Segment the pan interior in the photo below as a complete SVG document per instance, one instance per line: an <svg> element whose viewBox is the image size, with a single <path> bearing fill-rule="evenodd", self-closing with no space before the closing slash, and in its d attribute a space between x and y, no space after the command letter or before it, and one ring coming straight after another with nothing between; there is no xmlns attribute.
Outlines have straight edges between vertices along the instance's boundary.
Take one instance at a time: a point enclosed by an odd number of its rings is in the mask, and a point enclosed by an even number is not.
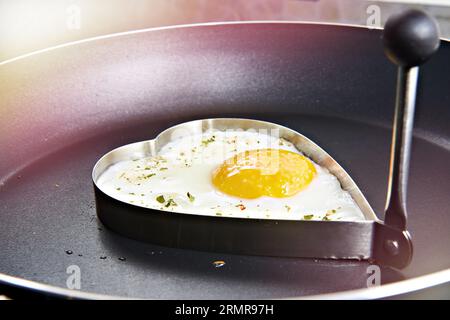
<svg viewBox="0 0 450 320"><path fill-rule="evenodd" d="M80 266L82 290L115 295L154 298L277 298L314 294L366 287L368 262L291 259L229 255L163 248L127 239L105 229L96 218L90 174L93 165L100 156L110 149L130 142L148 139L170 125L167 121L138 121L130 119L127 126L118 125L102 135L70 144L54 153L19 170L4 183L1 190L2 213L0 217L0 241L4 244L0 254L0 272L66 288L68 266ZM320 143L355 179L377 212L382 212L387 174L387 164L390 135L390 129L364 123L317 116L288 116L266 115L260 119L278 123L304 133ZM389 282L419 275L448 267L448 256L442 256L449 239L449 224L437 213L432 220L426 217L426 198L433 197L436 207L449 207L448 198L445 194L450 182L442 177L442 173L437 169L450 161L450 152L440 146L416 137L414 143L410 192L410 228L416 244L413 263L401 273L390 269L382 269L382 282ZM417 165L431 159L437 168L427 171L419 170ZM436 243L427 236L432 231L436 237L447 240ZM223 267L216 267L213 261L225 261ZM353 139L355 130L365 139Z"/></svg>
<svg viewBox="0 0 450 320"><path fill-rule="evenodd" d="M202 118L235 117L265 120L292 128L320 144L352 177L377 213L384 212L396 71L383 54L380 31L339 26L286 23L245 23L239 24L180 28L134 33L66 46L0 66L0 145L4 151L0 157L0 272L61 287L67 287L68 267L79 266L81 274L81 290L117 295L156 298L275 298L339 291L367 287L367 263L222 255L157 247L126 239L104 229L96 218L91 179L91 171L95 161L108 151L131 142L152 139L161 131L178 123ZM411 264L400 273L382 268L382 283L409 278L450 267L450 214L450 187L449 106L450 45L443 42L438 53L421 68L417 105L408 200L408 227L414 242L414 256ZM217 269L212 263L222 259L226 264Z"/></svg>

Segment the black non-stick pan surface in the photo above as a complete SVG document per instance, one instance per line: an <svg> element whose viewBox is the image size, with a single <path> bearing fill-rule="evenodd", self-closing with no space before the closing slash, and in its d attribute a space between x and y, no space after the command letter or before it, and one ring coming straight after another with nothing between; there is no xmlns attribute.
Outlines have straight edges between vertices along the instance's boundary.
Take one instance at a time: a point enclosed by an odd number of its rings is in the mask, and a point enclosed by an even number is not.
<svg viewBox="0 0 450 320"><path fill-rule="evenodd" d="M354 27L287 23L246 23L194 26L135 32L87 41L49 50L0 65L0 273L66 289L68 266L78 266L81 273L81 291L115 296L149 298L274 298L295 297L367 288L369 262L300 259L231 255L166 248L142 243L122 237L106 229L96 218L91 171L97 159L107 151L124 144L153 138L162 130L172 125L194 119L228 116L267 120L287 126L309 137L328 152L350 173L382 219L387 184L388 160L395 91L396 69L383 55L380 31ZM381 268L381 283L399 281L450 268L450 62L450 45L443 41L440 51L421 69L408 199L409 215L408 228L412 234L415 252L411 265L402 271ZM0 277L3 292L8 293L10 281ZM226 264L218 268L212 263L222 259ZM52 288L41 286L42 294Z"/></svg>

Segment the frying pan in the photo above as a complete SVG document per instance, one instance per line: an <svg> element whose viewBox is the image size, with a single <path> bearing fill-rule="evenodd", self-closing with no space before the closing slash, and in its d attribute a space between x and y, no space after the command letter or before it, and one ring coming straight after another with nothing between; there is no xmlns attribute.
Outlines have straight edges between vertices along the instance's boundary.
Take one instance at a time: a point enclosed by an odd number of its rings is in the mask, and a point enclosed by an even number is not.
<svg viewBox="0 0 450 320"><path fill-rule="evenodd" d="M234 255L163 247L128 239L108 230L97 220L90 174L97 159L108 151L128 143L150 139L172 125L196 119L226 117L248 118L273 122L305 134L316 142L344 167L358 185L376 213L383 212L388 172L389 150L395 91L396 68L384 57L380 31L350 26L275 22L254 22L196 25L135 31L82 41L32 54L0 64L0 149L0 273L1 292L13 296L42 296L84 298L131 297L144 298L296 298L300 297L339 298L380 298L412 293L426 288L449 298L450 231L450 128L450 90L450 44L444 40L436 56L421 68L410 175L408 228L413 238L415 252L410 265L402 271L381 267L381 287L367 289L369 262ZM69 266L79 267L81 290L66 290ZM213 264L217 259L226 262L220 269Z"/></svg>

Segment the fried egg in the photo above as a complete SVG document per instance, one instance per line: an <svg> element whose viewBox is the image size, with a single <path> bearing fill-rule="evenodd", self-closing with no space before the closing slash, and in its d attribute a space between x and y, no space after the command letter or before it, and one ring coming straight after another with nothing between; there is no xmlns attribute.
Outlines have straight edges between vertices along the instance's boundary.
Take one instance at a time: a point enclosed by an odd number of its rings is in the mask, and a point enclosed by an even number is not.
<svg viewBox="0 0 450 320"><path fill-rule="evenodd" d="M265 219L311 220L341 220L348 221L365 220L364 216L348 192L342 189L338 179L325 168L321 167L299 151L291 142L265 132L234 130L224 131L212 130L201 134L178 137L162 147L156 156L139 159L121 161L108 167L98 179L97 184L102 191L118 200L139 206L173 212L218 216Z"/></svg>

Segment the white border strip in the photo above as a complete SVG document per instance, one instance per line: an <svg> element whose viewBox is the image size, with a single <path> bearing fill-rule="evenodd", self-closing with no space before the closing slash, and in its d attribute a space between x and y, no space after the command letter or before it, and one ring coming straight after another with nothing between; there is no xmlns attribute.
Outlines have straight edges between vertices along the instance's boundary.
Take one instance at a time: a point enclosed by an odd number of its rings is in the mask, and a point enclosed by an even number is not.
<svg viewBox="0 0 450 320"><path fill-rule="evenodd" d="M440 6L449 7L450 3L446 0L375 0L378 2L385 3L389 3L411 5L415 5L434 6Z"/></svg>

